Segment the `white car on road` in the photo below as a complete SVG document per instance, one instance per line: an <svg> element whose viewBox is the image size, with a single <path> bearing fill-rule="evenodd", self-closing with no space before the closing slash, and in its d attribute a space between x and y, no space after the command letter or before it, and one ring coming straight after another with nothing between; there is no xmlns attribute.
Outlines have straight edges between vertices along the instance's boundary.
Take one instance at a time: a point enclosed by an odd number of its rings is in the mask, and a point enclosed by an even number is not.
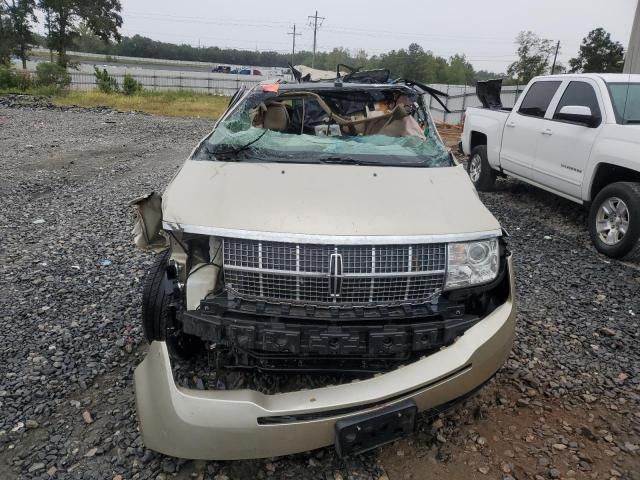
<svg viewBox="0 0 640 480"><path fill-rule="evenodd" d="M497 176L511 176L581 204L590 206L589 229L594 245L600 252L615 258L631 255L639 249L640 225L640 75L612 74L542 75L531 80L512 110L502 108L500 100L500 81L479 82L478 95L485 108L469 108L466 113L461 149L469 156L469 175L478 190L492 189Z"/></svg>

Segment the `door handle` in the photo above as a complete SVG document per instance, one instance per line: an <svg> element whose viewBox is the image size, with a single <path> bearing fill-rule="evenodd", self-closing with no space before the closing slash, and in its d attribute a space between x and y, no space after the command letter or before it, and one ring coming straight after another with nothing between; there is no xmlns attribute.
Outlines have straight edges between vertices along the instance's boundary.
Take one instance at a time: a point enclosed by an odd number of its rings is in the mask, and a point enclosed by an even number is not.
<svg viewBox="0 0 640 480"><path fill-rule="evenodd" d="M552 130L547 128L541 131L541 134L551 136L553 134Z"/></svg>
<svg viewBox="0 0 640 480"><path fill-rule="evenodd" d="M512 128L516 126L516 123L514 121L510 121L506 123L506 125L507 127Z"/></svg>

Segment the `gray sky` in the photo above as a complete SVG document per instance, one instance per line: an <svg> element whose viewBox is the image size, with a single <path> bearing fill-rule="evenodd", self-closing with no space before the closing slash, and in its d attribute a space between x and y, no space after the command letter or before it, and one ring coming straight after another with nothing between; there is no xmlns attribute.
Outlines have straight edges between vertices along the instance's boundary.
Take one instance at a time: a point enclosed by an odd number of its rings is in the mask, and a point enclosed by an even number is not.
<svg viewBox="0 0 640 480"><path fill-rule="evenodd" d="M531 30L545 38L561 41L561 61L566 64L569 58L576 55L582 38L593 28L603 27L612 34L613 39L627 46L637 0L457 0L433 2L397 0L326 0L315 2L283 0L277 1L253 0L211 1L199 0L161 1L155 0L121 0L123 7L123 35L141 34L158 40L199 45L291 52L291 37L287 33L295 22L302 36L297 37L297 49L312 49L313 33L307 17L318 9L319 15L326 18L318 34L318 49L327 50L341 46L351 49L365 49L370 55L406 47L414 41L438 55L448 57L456 53L465 53L475 68L502 72L515 58L514 39L520 30Z"/></svg>

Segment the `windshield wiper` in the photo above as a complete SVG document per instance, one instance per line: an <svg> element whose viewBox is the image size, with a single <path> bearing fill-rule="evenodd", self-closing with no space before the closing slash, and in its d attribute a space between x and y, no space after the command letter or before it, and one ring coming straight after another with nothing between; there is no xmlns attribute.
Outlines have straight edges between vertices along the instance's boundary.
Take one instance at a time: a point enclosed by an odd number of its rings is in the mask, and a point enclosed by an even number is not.
<svg viewBox="0 0 640 480"><path fill-rule="evenodd" d="M253 145L262 139L268 131L266 128L258 137L242 146L234 148L234 147L228 150L218 151L209 147L211 146L205 143L205 150L209 157L209 158L213 158L217 157L224 158L232 154L236 162L239 160L239 154L244 151L251 149Z"/></svg>
<svg viewBox="0 0 640 480"><path fill-rule="evenodd" d="M323 164L337 164L350 165L396 167L426 167L430 166L422 162L392 163L355 159L351 157L334 156L332 157L326 157L318 159L317 162Z"/></svg>
<svg viewBox="0 0 640 480"><path fill-rule="evenodd" d="M359 165L369 166L372 165L383 165L379 162L370 161L355 159L351 157L333 156L318 159L318 163L329 164Z"/></svg>
<svg viewBox="0 0 640 480"><path fill-rule="evenodd" d="M640 119L628 119L623 122L626 124L640 124Z"/></svg>

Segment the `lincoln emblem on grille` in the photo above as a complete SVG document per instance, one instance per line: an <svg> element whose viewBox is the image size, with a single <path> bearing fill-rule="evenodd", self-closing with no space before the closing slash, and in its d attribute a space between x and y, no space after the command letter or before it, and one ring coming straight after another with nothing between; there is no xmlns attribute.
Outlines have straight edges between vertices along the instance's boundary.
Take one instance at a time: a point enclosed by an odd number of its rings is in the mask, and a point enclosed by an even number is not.
<svg viewBox="0 0 640 480"><path fill-rule="evenodd" d="M339 297L341 292L342 286L342 280L343 268L342 255L337 253L330 254L329 275L329 292L332 297Z"/></svg>

